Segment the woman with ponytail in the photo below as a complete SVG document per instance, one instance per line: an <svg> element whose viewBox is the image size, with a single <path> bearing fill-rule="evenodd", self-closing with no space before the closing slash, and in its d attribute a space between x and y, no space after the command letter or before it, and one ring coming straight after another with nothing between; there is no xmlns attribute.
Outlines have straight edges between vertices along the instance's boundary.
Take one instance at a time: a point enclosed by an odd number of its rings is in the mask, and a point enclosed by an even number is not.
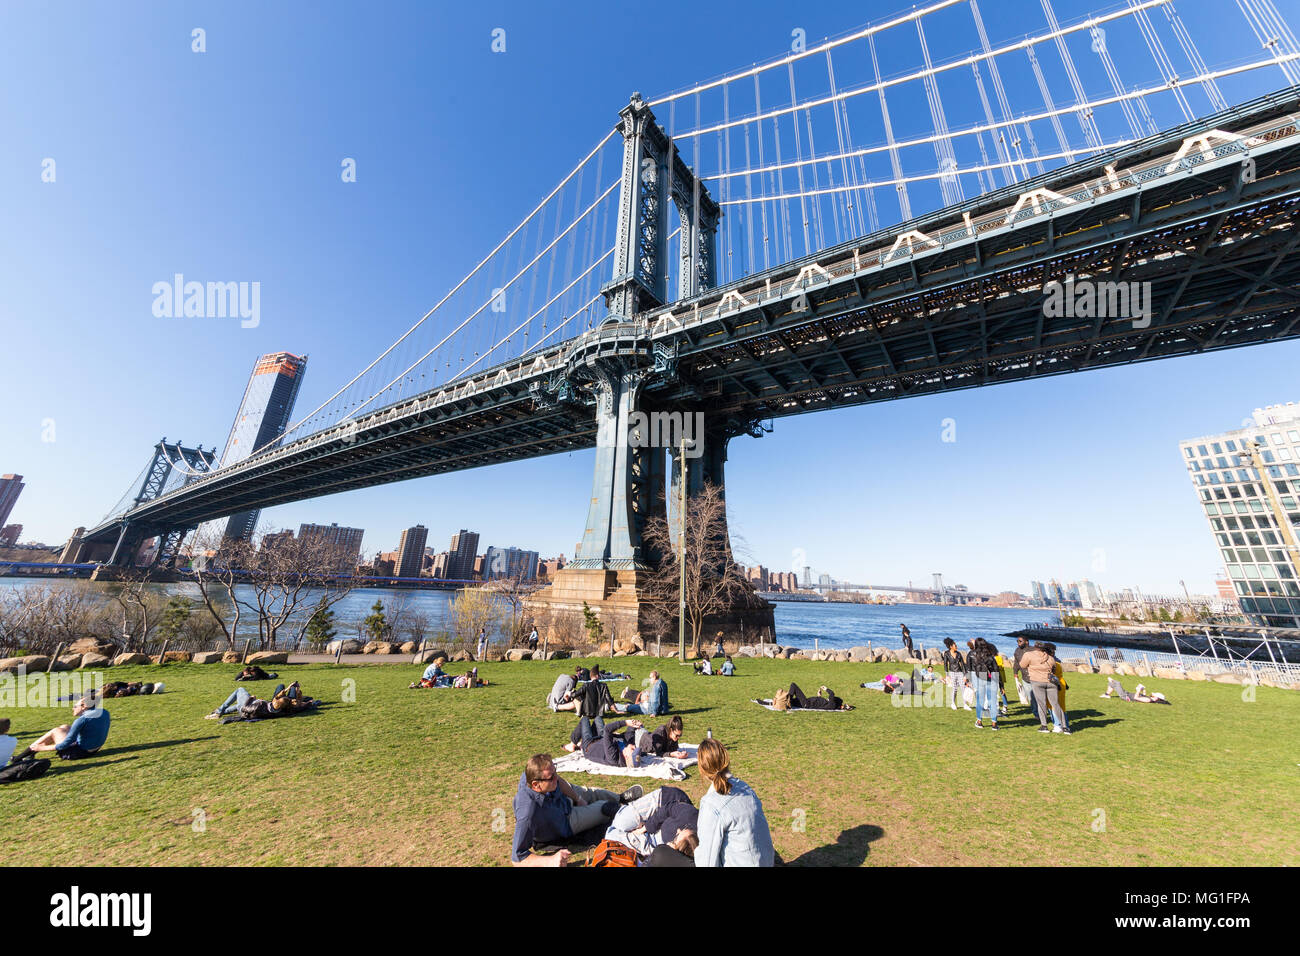
<svg viewBox="0 0 1300 956"><path fill-rule="evenodd" d="M720 742L710 737L701 742L698 751L698 765L701 773L711 786L700 801L699 813L698 847L695 852L695 866L702 867L773 866L774 852L770 832L761 802L749 785L729 771L729 753Z"/></svg>

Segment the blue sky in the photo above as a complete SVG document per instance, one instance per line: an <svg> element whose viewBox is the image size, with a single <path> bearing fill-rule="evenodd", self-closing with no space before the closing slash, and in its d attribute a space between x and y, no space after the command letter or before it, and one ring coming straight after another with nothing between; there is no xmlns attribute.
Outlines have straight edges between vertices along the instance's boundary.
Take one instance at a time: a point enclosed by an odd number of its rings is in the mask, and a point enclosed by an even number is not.
<svg viewBox="0 0 1300 956"><path fill-rule="evenodd" d="M796 11L781 3L659 4L649 17L610 3L544 4L376 4L145 3L5 5L0 22L0 361L4 370L0 471L25 474L28 485L13 514L28 538L56 542L103 515L140 470L158 437L222 445L253 362L263 351L288 350L311 355L298 409L309 410L400 334L478 261L609 129L631 90L657 95L786 52L796 27L814 41L897 13L896 5L824 3ZM1028 589L1030 577L1091 578L1110 588L1136 584L1148 592L1211 591L1217 552L1178 455L1178 440L1235 427L1259 405L1298 399L1295 372L1300 344L1290 343L777 421L773 435L733 441L727 475L735 527L756 560L784 570L800 548L813 566L839 577L898 584L936 572L980 590ZM367 528L365 550L394 549L402 527L421 521L440 548L461 526L480 531L482 543L571 555L584 525L593 454L589 451L285 505L263 515L278 527L330 521ZM179 272L200 280L260 281L262 322L245 330L236 320L154 318L151 286ZM1256 56L1254 42L1233 5L1183 2L1178 8L1211 67ZM1043 29L1039 3L983 4L994 45ZM937 60L976 44L954 19L936 20L930 44ZM1284 83L1277 69L1224 82L1224 94L1234 102ZM1113 49L1128 82L1138 83L1152 68L1116 29ZM1014 96L1033 80L1027 69L1003 76ZM1080 17L1087 4L1056 2L1062 22ZM357 183L340 182L341 158L357 159ZM492 29L506 29L506 53L491 52ZM956 420L957 442L941 442L942 419ZM206 30L206 53L191 52L193 28ZM857 143L883 142L879 130L857 128ZM40 181L45 158L56 160L56 182ZM1070 89L1056 76L1052 92L1065 101ZM908 67L902 52L886 71ZM1295 3L1278 3L1295 23Z"/></svg>

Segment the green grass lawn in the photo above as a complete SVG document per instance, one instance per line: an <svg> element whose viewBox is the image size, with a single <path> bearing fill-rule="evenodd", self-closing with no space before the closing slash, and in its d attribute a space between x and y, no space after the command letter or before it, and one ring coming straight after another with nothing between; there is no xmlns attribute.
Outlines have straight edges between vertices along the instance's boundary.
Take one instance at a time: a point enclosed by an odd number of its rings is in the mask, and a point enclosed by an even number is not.
<svg viewBox="0 0 1300 956"><path fill-rule="evenodd" d="M1170 697L1173 707L1099 700L1105 676L1070 674L1073 736L1039 734L1027 711L1014 702L998 733L973 728L973 713L942 708L896 709L888 696L857 687L890 671L890 665L737 659L737 678L700 677L670 661L662 667L689 743L701 740L707 727L731 749L733 771L751 784L762 799L779 857L799 865L1063 864L1068 865L1294 865L1300 862L1300 749L1297 745L1300 693L1261 687L1249 704L1238 686L1184 681L1146 682ZM559 754L573 724L572 714L552 714L543 704L555 676L574 662L487 664L479 670L493 685L477 691L407 690L420 666L280 666L272 669L330 703L319 712L287 719L226 725L203 719L235 686L229 664L113 669L111 679L166 680L164 695L108 701L113 733L96 759L57 763L45 778L0 788L4 838L0 858L5 864L406 864L507 865L513 824L511 803L525 759L538 751ZM858 708L849 714L772 713L748 702L794 680L809 693L825 682ZM7 708L20 747L71 715L68 709ZM640 682L656 660L630 657L616 662ZM573 782L622 789L625 779L576 775ZM697 802L706 789L694 767L682 786Z"/></svg>

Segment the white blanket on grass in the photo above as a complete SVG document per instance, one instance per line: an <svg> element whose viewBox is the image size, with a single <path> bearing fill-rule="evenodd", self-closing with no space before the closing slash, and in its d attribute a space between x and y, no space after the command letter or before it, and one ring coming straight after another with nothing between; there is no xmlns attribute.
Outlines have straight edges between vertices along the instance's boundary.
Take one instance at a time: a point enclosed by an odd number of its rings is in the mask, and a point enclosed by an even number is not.
<svg viewBox="0 0 1300 956"><path fill-rule="evenodd" d="M698 745L679 743L678 747L689 755L685 758L659 757L641 754L639 767L631 768L625 765L613 766L592 761L579 751L554 759L557 773L588 773L596 775L636 777L648 777L665 780L683 780L687 778L685 769L697 763Z"/></svg>

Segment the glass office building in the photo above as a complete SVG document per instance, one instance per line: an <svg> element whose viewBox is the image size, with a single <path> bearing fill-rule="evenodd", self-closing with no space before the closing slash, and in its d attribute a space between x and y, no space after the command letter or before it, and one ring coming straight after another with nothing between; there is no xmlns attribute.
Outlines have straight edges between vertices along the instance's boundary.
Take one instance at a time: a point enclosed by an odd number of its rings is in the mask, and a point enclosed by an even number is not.
<svg viewBox="0 0 1300 956"><path fill-rule="evenodd" d="M1182 455L1243 613L1257 625L1300 629L1300 550L1296 547L1300 536L1300 407L1291 402L1256 410L1240 429L1179 443Z"/></svg>
<svg viewBox="0 0 1300 956"><path fill-rule="evenodd" d="M285 352L265 354L259 358L251 375L220 461L220 466L225 467L243 460L258 450L276 446L288 425L305 370L307 357ZM222 528L221 539L250 539L254 533L260 511L254 510L234 514L223 522L208 522L200 536L210 536L213 528Z"/></svg>

